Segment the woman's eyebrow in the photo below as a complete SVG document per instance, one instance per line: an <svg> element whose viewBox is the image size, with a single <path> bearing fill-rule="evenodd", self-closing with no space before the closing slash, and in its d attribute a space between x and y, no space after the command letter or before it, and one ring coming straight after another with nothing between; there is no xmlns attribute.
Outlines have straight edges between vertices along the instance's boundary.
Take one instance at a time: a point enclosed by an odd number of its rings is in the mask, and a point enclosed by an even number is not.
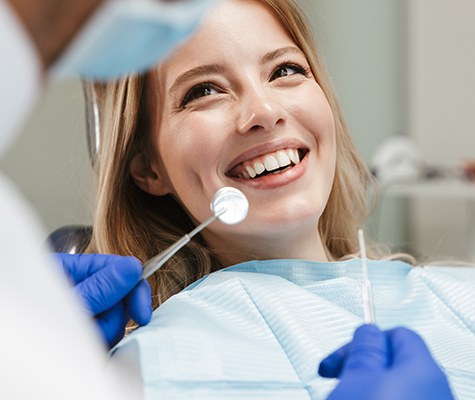
<svg viewBox="0 0 475 400"><path fill-rule="evenodd" d="M295 46L287 46L267 53L261 57L261 63L267 63L273 61L273 60L282 56L290 54L304 56L303 52L297 47Z"/></svg>
<svg viewBox="0 0 475 400"><path fill-rule="evenodd" d="M219 64L206 64L191 69L179 75L175 80L170 88L169 93L172 94L177 91L178 88L187 82L192 80L198 77L207 75L223 73L225 69L223 65ZM291 54L303 56L302 51L298 47L294 46L288 46L271 51L265 54L260 58L260 63L267 63L271 61L284 55Z"/></svg>
<svg viewBox="0 0 475 400"><path fill-rule="evenodd" d="M175 80L170 88L169 92L172 94L174 92L181 86L187 82L201 76L214 74L218 74L224 72L224 66L217 64L208 64L206 65L202 65L191 69L179 75Z"/></svg>

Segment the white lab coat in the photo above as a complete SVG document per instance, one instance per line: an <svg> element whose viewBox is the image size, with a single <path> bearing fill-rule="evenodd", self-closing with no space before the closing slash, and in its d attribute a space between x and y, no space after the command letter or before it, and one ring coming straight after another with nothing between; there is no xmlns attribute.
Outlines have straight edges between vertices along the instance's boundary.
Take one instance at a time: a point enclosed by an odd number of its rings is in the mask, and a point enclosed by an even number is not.
<svg viewBox="0 0 475 400"><path fill-rule="evenodd" d="M96 332L93 324L85 314L60 271L42 247L45 237L33 213L7 178L0 173L0 321L0 399L10 400L19 399L79 399L83 400L102 399L137 399L137 388L125 377L118 378L114 369L107 367L107 353ZM27 36L6 3L0 0L0 142L0 156L4 154L14 134L36 100L41 84L41 71L38 58Z"/></svg>

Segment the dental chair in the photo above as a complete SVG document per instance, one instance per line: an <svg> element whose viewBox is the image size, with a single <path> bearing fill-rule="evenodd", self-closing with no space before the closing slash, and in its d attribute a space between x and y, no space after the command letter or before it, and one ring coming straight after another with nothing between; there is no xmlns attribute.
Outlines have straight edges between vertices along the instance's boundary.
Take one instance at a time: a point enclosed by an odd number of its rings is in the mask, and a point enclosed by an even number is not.
<svg viewBox="0 0 475 400"><path fill-rule="evenodd" d="M92 235L92 227L83 225L69 225L58 228L48 236L47 241L54 252L63 253L75 254L84 252L90 242Z"/></svg>
<svg viewBox="0 0 475 400"><path fill-rule="evenodd" d="M52 251L56 252L74 254L84 252L90 242L92 235L92 227L85 225L69 225L58 228L47 237L47 241ZM98 156L100 141L99 109L98 100L94 89L92 85L83 84L83 89L85 100L86 130L88 152L92 167L96 164Z"/></svg>

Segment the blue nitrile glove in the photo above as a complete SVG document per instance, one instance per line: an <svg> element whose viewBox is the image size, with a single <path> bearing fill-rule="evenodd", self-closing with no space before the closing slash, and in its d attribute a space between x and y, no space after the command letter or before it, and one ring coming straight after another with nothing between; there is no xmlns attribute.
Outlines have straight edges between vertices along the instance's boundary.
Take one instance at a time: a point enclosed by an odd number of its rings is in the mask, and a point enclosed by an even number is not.
<svg viewBox="0 0 475 400"><path fill-rule="evenodd" d="M327 400L454 400L445 376L432 357L422 338L408 328L397 328L382 333L375 325L364 325L357 329L351 342L334 352L321 362L318 372L323 377L340 378L340 382Z"/></svg>
<svg viewBox="0 0 475 400"><path fill-rule="evenodd" d="M56 253L64 271L75 284L75 291L88 311L94 316L106 342L112 348L124 335L127 322L132 319L141 326L149 322L152 314L151 299L151 290L147 281L140 281L142 269L140 261L134 257L128 257L113 255L89 254L72 254Z"/></svg>

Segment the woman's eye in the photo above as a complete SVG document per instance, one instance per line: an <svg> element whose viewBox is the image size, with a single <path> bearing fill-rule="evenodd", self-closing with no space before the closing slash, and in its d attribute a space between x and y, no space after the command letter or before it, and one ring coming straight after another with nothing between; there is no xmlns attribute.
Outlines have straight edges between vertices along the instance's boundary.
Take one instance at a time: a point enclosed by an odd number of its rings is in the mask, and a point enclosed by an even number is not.
<svg viewBox="0 0 475 400"><path fill-rule="evenodd" d="M184 107L190 102L199 98L212 95L218 93L218 91L210 84L208 84L204 83L206 84L201 84L190 89L186 94L181 104L182 107Z"/></svg>
<svg viewBox="0 0 475 400"><path fill-rule="evenodd" d="M305 69L301 67L294 65L290 65L287 64L279 66L272 75L271 80L272 80L293 75L297 74L301 74L305 75L306 73Z"/></svg>

